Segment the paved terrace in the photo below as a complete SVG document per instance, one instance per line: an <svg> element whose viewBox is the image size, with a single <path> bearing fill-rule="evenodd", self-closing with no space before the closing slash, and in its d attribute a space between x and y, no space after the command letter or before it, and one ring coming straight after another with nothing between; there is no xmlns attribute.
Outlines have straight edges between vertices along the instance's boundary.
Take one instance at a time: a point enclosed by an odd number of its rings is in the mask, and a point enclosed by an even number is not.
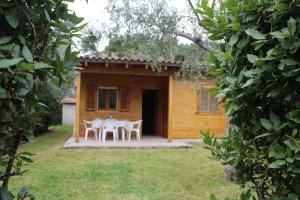
<svg viewBox="0 0 300 200"><path fill-rule="evenodd" d="M119 141L115 143L110 139L106 140L106 142L104 143L100 141L95 141L95 139L93 138L89 138L86 142L83 137L80 138L79 143L76 143L74 137L69 138L67 142L64 144L64 148L118 148L124 148L141 149L162 148L192 148L193 143L194 144L200 144L201 140L200 139L184 140L176 139L178 140L172 140L172 142L167 142L169 141L165 138L152 136L142 136L140 142L136 141L134 137L129 143L129 141L125 141L119 140Z"/></svg>

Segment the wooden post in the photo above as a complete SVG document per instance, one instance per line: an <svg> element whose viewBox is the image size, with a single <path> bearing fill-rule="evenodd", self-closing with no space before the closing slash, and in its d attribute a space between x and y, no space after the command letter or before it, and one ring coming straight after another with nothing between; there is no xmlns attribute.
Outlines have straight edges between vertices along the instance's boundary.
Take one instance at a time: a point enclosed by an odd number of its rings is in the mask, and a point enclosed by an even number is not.
<svg viewBox="0 0 300 200"><path fill-rule="evenodd" d="M81 87L81 73L79 73L78 77L77 75L76 84L76 122L75 127L76 125L75 134L75 140L78 144L79 140L80 128L80 97L81 93L80 95Z"/></svg>
<svg viewBox="0 0 300 200"><path fill-rule="evenodd" d="M173 76L171 75L169 76L168 91L168 142L172 142L173 122L172 118L173 112L173 97L174 99L173 92Z"/></svg>

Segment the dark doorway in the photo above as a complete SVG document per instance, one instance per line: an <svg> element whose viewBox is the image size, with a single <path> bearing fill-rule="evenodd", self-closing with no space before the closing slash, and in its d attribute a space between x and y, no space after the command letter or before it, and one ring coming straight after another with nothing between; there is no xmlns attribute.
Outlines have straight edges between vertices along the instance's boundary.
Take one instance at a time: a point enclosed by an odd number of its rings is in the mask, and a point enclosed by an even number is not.
<svg viewBox="0 0 300 200"><path fill-rule="evenodd" d="M146 89L148 90L143 90L142 101L142 116L143 124L142 129L143 135L157 135L159 131L159 122L160 118L159 113L160 108L159 101L159 90L154 90Z"/></svg>

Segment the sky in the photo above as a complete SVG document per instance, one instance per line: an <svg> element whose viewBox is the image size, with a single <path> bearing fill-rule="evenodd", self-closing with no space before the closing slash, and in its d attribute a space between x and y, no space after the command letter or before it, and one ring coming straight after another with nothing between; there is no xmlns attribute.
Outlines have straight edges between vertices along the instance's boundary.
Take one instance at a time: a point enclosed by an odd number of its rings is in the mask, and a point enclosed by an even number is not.
<svg viewBox="0 0 300 200"><path fill-rule="evenodd" d="M69 9L75 11L78 16L83 17L85 18L85 22L89 22L92 25L96 26L104 22L109 22L110 20L109 14L106 12L105 8L107 5L109 0L88 0L88 4L85 0L75 0L74 2L69 4ZM187 5L185 0L169 0L171 4L172 5L181 12L183 12L187 9ZM99 45L98 50L102 51L107 44L108 44L108 40L102 40ZM180 42L185 43L189 43L184 39L179 39Z"/></svg>

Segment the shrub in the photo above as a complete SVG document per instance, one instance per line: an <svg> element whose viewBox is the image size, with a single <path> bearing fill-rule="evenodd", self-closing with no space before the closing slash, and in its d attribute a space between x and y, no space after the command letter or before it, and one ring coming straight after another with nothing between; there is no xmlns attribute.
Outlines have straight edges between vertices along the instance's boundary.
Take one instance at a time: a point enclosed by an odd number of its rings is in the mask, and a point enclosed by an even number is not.
<svg viewBox="0 0 300 200"><path fill-rule="evenodd" d="M236 167L236 182L248 189L243 195L243 199L250 199L254 191L256 195L251 198L266 199L299 199L300 195L300 85L300 0L223 0L217 8L209 7L207 1L203 1L195 11L201 14L203 23L208 29L209 38L218 42L220 47L218 51L211 52L209 57L210 73L217 77L217 85L220 90L219 96L223 96L223 103L231 125L228 136L224 138L221 142L215 141L206 134L206 141L215 157L222 160L224 164L230 164Z"/></svg>

